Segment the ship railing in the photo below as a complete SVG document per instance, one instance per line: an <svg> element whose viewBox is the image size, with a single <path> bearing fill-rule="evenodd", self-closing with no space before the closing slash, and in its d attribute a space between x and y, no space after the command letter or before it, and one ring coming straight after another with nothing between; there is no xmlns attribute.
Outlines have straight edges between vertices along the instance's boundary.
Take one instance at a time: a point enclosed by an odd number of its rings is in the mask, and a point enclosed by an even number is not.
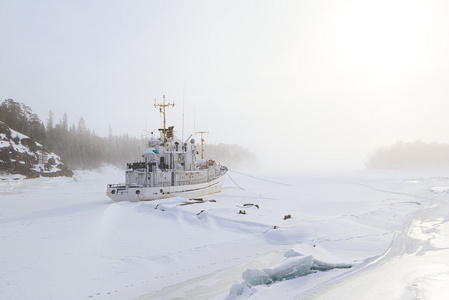
<svg viewBox="0 0 449 300"><path fill-rule="evenodd" d="M207 183L218 178L220 174L216 174L208 176L208 178L194 179L193 178L185 180L177 180L174 184L174 186L190 185L195 184ZM164 187L171 186L172 184L171 180L166 180L162 181L156 181L154 187Z"/></svg>
<svg viewBox="0 0 449 300"><path fill-rule="evenodd" d="M155 187L164 187L171 186L171 181L158 181L157 183L156 181Z"/></svg>
<svg viewBox="0 0 449 300"><path fill-rule="evenodd" d="M191 184L191 181L189 180L182 180L184 181L180 181L176 182L177 187L178 186L187 185Z"/></svg>
<svg viewBox="0 0 449 300"><path fill-rule="evenodd" d="M216 179L214 178L209 178L209 180L207 179L201 179L195 180L193 179L189 180L177 181L175 185L177 186L188 185L195 184L208 183L206 182Z"/></svg>
<svg viewBox="0 0 449 300"><path fill-rule="evenodd" d="M130 188L143 188L144 186L145 185L134 183L132 183L127 186Z"/></svg>
<svg viewBox="0 0 449 300"><path fill-rule="evenodd" d="M127 186L124 184L108 184L108 187L111 188L124 188Z"/></svg>

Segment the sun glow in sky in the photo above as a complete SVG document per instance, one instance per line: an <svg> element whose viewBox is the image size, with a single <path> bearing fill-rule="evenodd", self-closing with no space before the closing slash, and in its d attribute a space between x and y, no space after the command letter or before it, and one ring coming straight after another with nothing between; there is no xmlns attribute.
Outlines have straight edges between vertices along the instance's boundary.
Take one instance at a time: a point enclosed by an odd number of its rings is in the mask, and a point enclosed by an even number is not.
<svg viewBox="0 0 449 300"><path fill-rule="evenodd" d="M185 131L187 136L194 131L208 131L207 141L211 143L237 143L257 153L262 165L304 169L333 168L363 168L368 154L380 146L387 146L399 140L449 143L448 127L449 95L449 4L444 1L367 0L363 1L136 1L129 2L115 1L7 1L0 2L0 38L2 42L0 53L0 99L10 98L28 105L45 121L51 109L58 120L67 112L70 123L77 123L81 116L86 120L86 125L100 135L107 136L110 125L116 134L127 133L137 137L162 125L159 113L153 106L155 97L160 102L163 94L177 105L168 113L168 123L173 124L181 136L183 104L185 113ZM281 150L281 157L273 156Z"/></svg>
<svg viewBox="0 0 449 300"><path fill-rule="evenodd" d="M417 63L422 59L429 47L429 29L430 16L428 10L423 1L359 1L350 3L344 10L337 25L337 37L339 41L339 49L348 56L347 58L368 68L392 71Z"/></svg>

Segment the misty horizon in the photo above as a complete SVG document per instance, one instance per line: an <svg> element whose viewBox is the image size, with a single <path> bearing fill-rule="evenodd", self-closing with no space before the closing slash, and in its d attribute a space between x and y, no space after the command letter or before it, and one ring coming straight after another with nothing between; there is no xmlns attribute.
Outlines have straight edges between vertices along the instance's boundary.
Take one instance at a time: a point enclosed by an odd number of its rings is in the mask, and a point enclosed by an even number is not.
<svg viewBox="0 0 449 300"><path fill-rule="evenodd" d="M154 108L154 101L161 101L163 95L176 105L167 112L167 124L174 125L180 137L184 118L184 132L186 136L197 131L208 131L207 142L213 144L236 144L251 150L266 167L303 170L324 169L363 169L370 154L380 147L386 147L399 141L449 144L447 129L449 61L446 54L449 47L448 3L441 1L386 1L332 2L324 1L208 1L178 2L139 1L125 4L113 1L63 3L57 2L5 1L0 4L0 36L5 45L1 51L0 99L12 99L30 106L45 124L50 110L58 121L66 111L70 123L76 124L82 116L87 127L100 136L108 136L110 126L114 133L138 137L161 126L159 111Z"/></svg>

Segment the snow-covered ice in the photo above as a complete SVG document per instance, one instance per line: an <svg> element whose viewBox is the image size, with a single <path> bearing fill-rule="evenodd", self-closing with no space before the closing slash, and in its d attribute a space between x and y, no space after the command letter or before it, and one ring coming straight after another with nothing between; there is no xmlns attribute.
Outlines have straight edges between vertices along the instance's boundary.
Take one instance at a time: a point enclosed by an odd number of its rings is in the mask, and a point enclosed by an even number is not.
<svg viewBox="0 0 449 300"><path fill-rule="evenodd" d="M114 203L105 196L106 183L123 182L123 171L110 166L96 171L78 171L73 178L42 178L27 180L20 176L1 176L0 188L0 299L250 299L443 299L449 289L449 209L447 205L449 194L448 170L347 172L343 173L261 177L288 185L281 185L230 172L231 177L242 189L238 188L229 177L225 182L223 192L205 197L206 201L184 205L189 199L177 198L135 203L126 202Z"/></svg>

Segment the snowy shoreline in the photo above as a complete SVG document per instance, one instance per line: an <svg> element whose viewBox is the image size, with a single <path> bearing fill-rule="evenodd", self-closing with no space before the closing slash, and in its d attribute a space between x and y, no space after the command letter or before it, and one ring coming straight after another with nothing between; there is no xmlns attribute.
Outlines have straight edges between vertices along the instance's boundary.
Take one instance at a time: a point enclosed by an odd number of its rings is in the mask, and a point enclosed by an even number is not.
<svg viewBox="0 0 449 300"><path fill-rule="evenodd" d="M274 181L287 182L291 186L283 186L233 173L232 177L244 190L240 189L230 180L225 181L223 193L207 197L211 201L190 205L182 205L186 200L181 198L137 203L112 203L105 195L105 184L122 180L122 171L109 167L101 170L75 173L74 178L49 178L33 180L5 180L0 183L0 217L1 265L0 298L17 299L162 299L179 297L186 299L290 299L325 299L341 297L347 299L408 299L413 296L436 299L445 293L445 283L449 278L447 270L448 240L443 233L447 233L449 177L442 177L444 170L432 170L407 172L391 171L352 172L317 175L298 175L285 178L268 178ZM324 264L351 267L332 269L307 273L297 267L301 264L310 268L315 260ZM251 274L263 274L259 285ZM303 256L286 257L284 253L299 253Z"/></svg>

